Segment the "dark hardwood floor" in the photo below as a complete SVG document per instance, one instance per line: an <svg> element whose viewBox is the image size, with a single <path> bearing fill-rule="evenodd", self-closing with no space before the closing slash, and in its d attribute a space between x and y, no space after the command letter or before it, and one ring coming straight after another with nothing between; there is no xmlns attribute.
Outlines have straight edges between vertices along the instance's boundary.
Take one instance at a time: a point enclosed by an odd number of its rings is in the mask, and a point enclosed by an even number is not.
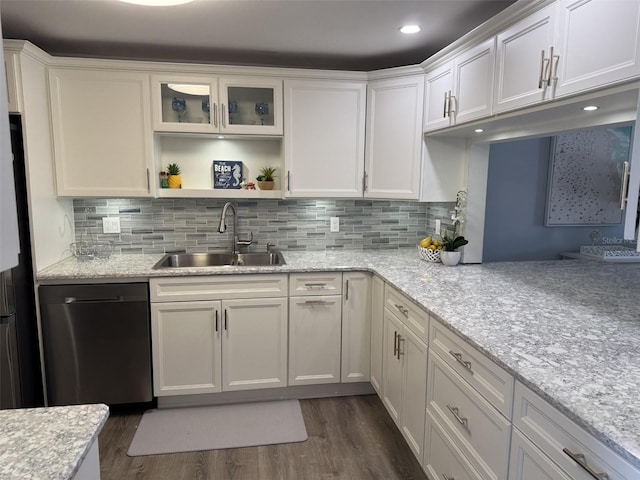
<svg viewBox="0 0 640 480"><path fill-rule="evenodd" d="M157 480L234 480L238 479L255 480L284 479L288 480L343 479L426 480L426 476L379 399L376 395L357 396L301 400L301 406L309 438L306 442L256 447L135 457L128 457L126 453L132 440L143 412L131 412L113 411L99 437L101 472L102 480L152 479Z"/></svg>

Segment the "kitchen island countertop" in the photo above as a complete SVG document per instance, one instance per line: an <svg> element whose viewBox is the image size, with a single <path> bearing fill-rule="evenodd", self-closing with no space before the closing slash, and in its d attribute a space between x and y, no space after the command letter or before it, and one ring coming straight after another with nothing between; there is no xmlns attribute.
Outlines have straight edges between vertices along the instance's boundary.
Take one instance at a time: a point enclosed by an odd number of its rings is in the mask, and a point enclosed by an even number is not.
<svg viewBox="0 0 640 480"><path fill-rule="evenodd" d="M633 464L640 469L640 313L640 264L605 264L593 261L570 260L535 262L493 263L450 267L420 260L415 249L330 252L283 252L287 264L279 267L221 267L153 270L153 266L163 255L121 255L107 261L79 262L71 258L37 273L38 281L48 283L141 279L159 276L328 271L372 271L402 292L530 388Z"/></svg>
<svg viewBox="0 0 640 480"><path fill-rule="evenodd" d="M107 419L109 410L107 406L102 404L37 408L31 408L7 410L0 410L0 479L63 480L72 479L77 472Z"/></svg>

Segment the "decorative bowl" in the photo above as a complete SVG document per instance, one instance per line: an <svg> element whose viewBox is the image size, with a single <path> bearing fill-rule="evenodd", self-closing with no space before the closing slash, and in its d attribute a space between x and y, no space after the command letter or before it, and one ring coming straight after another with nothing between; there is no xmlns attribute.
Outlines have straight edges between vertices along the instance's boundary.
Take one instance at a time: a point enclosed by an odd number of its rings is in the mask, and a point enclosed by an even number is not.
<svg viewBox="0 0 640 480"><path fill-rule="evenodd" d="M426 261L436 263L440 262L440 250L431 250L418 246L418 250L420 258Z"/></svg>

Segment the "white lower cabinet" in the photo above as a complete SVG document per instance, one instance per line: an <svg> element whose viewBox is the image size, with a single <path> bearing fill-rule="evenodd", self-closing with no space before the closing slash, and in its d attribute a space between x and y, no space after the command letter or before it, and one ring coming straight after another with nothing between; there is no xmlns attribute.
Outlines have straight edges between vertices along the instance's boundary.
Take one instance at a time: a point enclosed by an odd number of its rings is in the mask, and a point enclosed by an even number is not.
<svg viewBox="0 0 640 480"><path fill-rule="evenodd" d="M223 391L245 390L266 388L285 387L287 383L287 298L260 298L258 299L226 300L222 302L223 318L222 371Z"/></svg>
<svg viewBox="0 0 640 480"><path fill-rule="evenodd" d="M517 381L514 396L514 432L518 431L539 449L537 467L527 465L525 469L518 464L524 454L519 452L526 444L520 440L513 443L511 453L512 463L510 479L525 480L536 478L528 473L547 464L547 470L552 472L558 469L565 473L566 477L576 480L590 480L597 478L612 480L628 480L640 478L640 471L572 421L539 396ZM555 479L565 477L550 477Z"/></svg>
<svg viewBox="0 0 640 480"><path fill-rule="evenodd" d="M557 466L540 450L520 432L514 427L512 435L510 458L509 479L514 480L571 480L571 478Z"/></svg>
<svg viewBox="0 0 640 480"><path fill-rule="evenodd" d="M370 327L371 331L370 364L370 382L380 397L382 395L383 361L383 335L384 327L383 323L384 301L384 281L379 277L374 275L371 284L371 323Z"/></svg>
<svg viewBox="0 0 640 480"><path fill-rule="evenodd" d="M339 294L329 296L310 296L290 297L289 302L290 319L289 324L289 385L301 385L331 383L340 383L341 329L341 310L342 298Z"/></svg>
<svg viewBox="0 0 640 480"><path fill-rule="evenodd" d="M427 411L425 431L425 451L424 468L428 475L437 480L445 479L450 480L482 480L482 478L476 471L433 416Z"/></svg>
<svg viewBox="0 0 640 480"><path fill-rule="evenodd" d="M343 277L342 316L342 338L341 379L342 383L359 382L370 382L370 369L371 307L370 294L371 274L359 272L344 272Z"/></svg>
<svg viewBox="0 0 640 480"><path fill-rule="evenodd" d="M427 356L428 346L393 312L386 307L384 311L383 358L383 373L382 396L383 403L401 431L411 449L418 459L422 461L423 451L425 416L427 373Z"/></svg>
<svg viewBox="0 0 640 480"><path fill-rule="evenodd" d="M221 301L196 301L190 302L155 303L151 305L151 318L154 391L156 396L182 395L196 393L214 393L222 391L221 380L221 340L220 321Z"/></svg>
<svg viewBox="0 0 640 480"><path fill-rule="evenodd" d="M287 385L287 327L288 315L286 275L247 275L243 281L236 276L207 277L159 278L150 280L153 370L155 396L161 396L212 393L227 391L283 387ZM277 297L266 296L280 293Z"/></svg>
<svg viewBox="0 0 640 480"><path fill-rule="evenodd" d="M509 446L511 430L511 423L505 418L486 400L469 385L431 349L429 356L429 362L427 398L427 407L430 414L445 430L468 461L483 477L493 479L507 479Z"/></svg>

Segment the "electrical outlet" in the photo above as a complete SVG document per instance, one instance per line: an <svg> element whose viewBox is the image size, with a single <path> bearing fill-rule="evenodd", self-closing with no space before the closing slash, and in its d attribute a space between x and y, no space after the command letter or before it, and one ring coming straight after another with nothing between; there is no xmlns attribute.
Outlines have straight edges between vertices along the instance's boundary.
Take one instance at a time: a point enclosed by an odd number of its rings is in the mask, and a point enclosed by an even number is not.
<svg viewBox="0 0 640 480"><path fill-rule="evenodd" d="M435 234L439 235L441 232L441 221L440 219L436 219L435 222Z"/></svg>
<svg viewBox="0 0 640 480"><path fill-rule="evenodd" d="M339 232L339 217L330 217L330 232Z"/></svg>
<svg viewBox="0 0 640 480"><path fill-rule="evenodd" d="M103 217L102 222L103 220L103 233L112 233L117 234L121 233L120 222L120 217Z"/></svg>

